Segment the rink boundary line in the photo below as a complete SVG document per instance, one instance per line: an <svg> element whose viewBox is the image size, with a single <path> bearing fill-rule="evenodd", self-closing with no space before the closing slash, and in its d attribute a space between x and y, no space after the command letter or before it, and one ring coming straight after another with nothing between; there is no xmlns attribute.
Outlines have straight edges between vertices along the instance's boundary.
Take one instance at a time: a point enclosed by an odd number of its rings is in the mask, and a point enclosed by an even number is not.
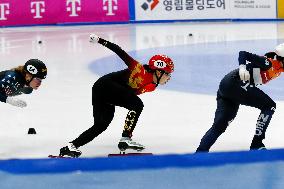
<svg viewBox="0 0 284 189"><path fill-rule="evenodd" d="M259 163L280 161L284 161L284 149L273 149L275 150L252 151L230 152L207 153L189 154L172 154L164 155L142 156L116 157L79 158L73 159L74 158L62 159L20 159L0 160L0 171L15 174L27 174L50 173L86 172L107 171L120 171L133 170L154 169L177 168L189 168L202 167L223 166L229 164L244 164Z"/></svg>

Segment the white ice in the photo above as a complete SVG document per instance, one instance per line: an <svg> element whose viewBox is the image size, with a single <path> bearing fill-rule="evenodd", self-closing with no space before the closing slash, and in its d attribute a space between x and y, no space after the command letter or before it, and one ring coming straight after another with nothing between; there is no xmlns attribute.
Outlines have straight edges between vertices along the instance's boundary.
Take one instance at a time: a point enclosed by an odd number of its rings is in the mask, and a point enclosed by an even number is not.
<svg viewBox="0 0 284 189"><path fill-rule="evenodd" d="M48 26L4 28L0 29L0 70L6 70L25 63L30 58L38 58L46 62L48 69L48 77L43 82L41 88L30 95L24 95L17 97L27 101L29 107L22 109L4 103L0 103L0 159L21 158L44 158L51 154L58 154L59 149L75 138L82 132L93 125L91 98L91 89L93 84L99 77L96 72L89 69L90 64L103 57L114 56L114 53L102 46L88 43L88 37L91 32L116 43L128 52L151 49L154 55L156 49L191 45L193 47L198 44L225 43L243 41L271 40L283 42L284 36L284 24L275 22L239 22L233 23L229 22L205 23L183 22L181 23L144 24L101 25L77 26ZM193 153L197 147L203 134L212 126L216 105L215 94L202 94L170 90L162 86L154 92L145 94L140 96L145 106L134 132L134 139L147 146L146 152L151 152L155 154L184 153ZM212 151L227 151L248 150L254 132L259 110L242 106L236 118L212 148ZM127 110L117 107L115 117L107 130L91 142L80 148L83 153L82 157L96 157L118 152L117 145L121 135ZM265 142L268 148L284 148L284 143L282 137L284 130L282 123L284 115L284 102L276 99L277 109L268 129ZM190 60L182 59L189 52L172 51L173 55L178 54L183 62L175 62L177 68L184 64L191 64ZM263 44L254 48L273 50L274 45ZM28 128L36 128L37 135L27 135ZM106 72L116 71L106 65ZM183 81L187 81L190 76L184 76ZM124 64L119 60L116 64ZM206 74L206 70L198 75ZM37 44L40 39L43 44ZM201 48L199 54L204 54ZM217 92L218 83L215 83ZM228 70L223 70L225 75ZM175 79L174 73L171 80ZM188 86L194 83L188 82ZM190 32L193 36L189 37Z"/></svg>

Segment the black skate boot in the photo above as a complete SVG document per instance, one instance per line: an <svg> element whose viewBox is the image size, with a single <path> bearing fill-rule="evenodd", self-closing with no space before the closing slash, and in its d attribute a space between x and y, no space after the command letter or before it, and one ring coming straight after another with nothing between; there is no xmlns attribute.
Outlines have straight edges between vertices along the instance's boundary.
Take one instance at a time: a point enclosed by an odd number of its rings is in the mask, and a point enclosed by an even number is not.
<svg viewBox="0 0 284 189"><path fill-rule="evenodd" d="M259 140L253 139L252 144L251 142L250 150L266 150L266 148L264 144L263 144L261 140Z"/></svg>
<svg viewBox="0 0 284 189"><path fill-rule="evenodd" d="M60 149L60 153L59 156L67 156L75 158L77 158L83 153L71 143L68 144L68 145Z"/></svg>
<svg viewBox="0 0 284 189"><path fill-rule="evenodd" d="M127 137L122 137L119 142L118 147L120 150L121 151L123 152L128 149L132 149L137 151L141 151L145 149L145 146L134 141L131 138Z"/></svg>

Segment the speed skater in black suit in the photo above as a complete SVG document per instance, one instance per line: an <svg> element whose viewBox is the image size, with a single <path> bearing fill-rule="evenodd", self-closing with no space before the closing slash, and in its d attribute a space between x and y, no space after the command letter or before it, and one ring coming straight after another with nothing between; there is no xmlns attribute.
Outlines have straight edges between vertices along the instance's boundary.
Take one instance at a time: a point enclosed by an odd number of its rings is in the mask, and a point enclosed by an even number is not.
<svg viewBox="0 0 284 189"><path fill-rule="evenodd" d="M154 91L158 85L163 85L169 81L171 77L171 74L174 70L174 65L172 60L166 55L155 55L151 57L147 65L143 65L132 57L117 45L94 34L90 34L90 42L101 44L114 52L123 60L127 67L126 69L119 71L110 73L101 77L94 84L92 90L92 99L94 123L92 127L82 133L79 137L72 141L66 146L60 149L60 156L80 157L81 152L78 148L90 142L104 131L105 131L113 119L115 111L115 106L119 106L128 109L129 111L126 117L125 122L124 129L122 133L122 137L118 143L118 147L121 151L125 151L126 149L143 150L145 147L132 139L132 134L142 111L144 106L142 100L137 96L143 93Z"/></svg>
<svg viewBox="0 0 284 189"><path fill-rule="evenodd" d="M263 141L265 138L265 134L273 114L276 109L276 104L270 97L257 87L259 85L265 84L279 76L284 71L283 67L284 61L284 44L281 44L276 47L274 52L269 52L264 55L266 56L260 56L244 51L240 51L238 60L239 62L239 69L236 69L227 74L221 81L217 93L217 108L215 114L214 122L211 128L206 133L201 140L199 147L197 148L197 152L208 152L211 147L222 133L224 133L226 129L236 116L240 105L243 105L257 108L261 111L256 124L256 130L250 145L250 150L255 150L266 149Z"/></svg>

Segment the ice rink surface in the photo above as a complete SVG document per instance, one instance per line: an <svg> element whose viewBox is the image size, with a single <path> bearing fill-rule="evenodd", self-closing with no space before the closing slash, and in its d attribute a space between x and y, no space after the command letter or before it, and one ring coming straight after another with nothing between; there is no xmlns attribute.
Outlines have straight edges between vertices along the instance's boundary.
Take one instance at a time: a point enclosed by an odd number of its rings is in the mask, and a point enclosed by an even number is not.
<svg viewBox="0 0 284 189"><path fill-rule="evenodd" d="M133 138L146 146L145 152L152 152L156 154L174 154L193 153L197 147L203 134L212 126L216 104L215 100L219 82L225 74L238 66L237 58L239 50L244 50L259 54L264 54L269 51L273 51L276 45L284 42L284 22L224 22L207 23L183 22L181 23L104 25L19 27L0 29L0 70L5 70L24 64L29 58L37 58L43 60L49 69L47 79L43 81L41 88L30 95L24 95L17 97L27 101L29 107L21 109L2 103L0 107L0 118L1 122L0 137L0 159L21 158L45 158L49 154L58 154L60 148L93 125L91 98L91 89L94 82L104 74L126 68L124 64L113 52L98 44L89 44L88 39L90 33L94 33L117 44L142 63L146 63L153 54L166 54L173 59L176 67L171 80L166 86L160 86L155 92L139 95L145 106L134 132ZM253 108L241 106L237 117L213 147L211 151L231 151L248 150L252 138L254 134L257 117L260 111ZM114 119L107 130L90 143L80 148L83 153L81 157L96 157L118 152L117 145L121 135L127 110L117 107ZM281 76L261 88L277 102L277 108L267 131L265 143L269 149L284 147L283 135L284 129L282 122L284 111L284 77ZM37 135L31 135L27 134L29 128L35 128Z"/></svg>

